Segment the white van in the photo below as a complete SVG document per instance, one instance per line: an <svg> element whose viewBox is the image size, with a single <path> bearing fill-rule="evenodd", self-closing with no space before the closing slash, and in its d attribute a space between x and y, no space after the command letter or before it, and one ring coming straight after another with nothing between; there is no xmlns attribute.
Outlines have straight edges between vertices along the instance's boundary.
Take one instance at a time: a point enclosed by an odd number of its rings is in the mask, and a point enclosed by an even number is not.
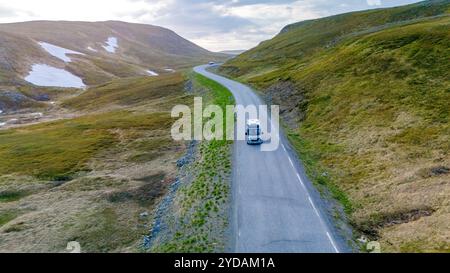
<svg viewBox="0 0 450 273"><path fill-rule="evenodd" d="M248 119L246 123L246 138L247 144L252 145L258 145L263 143L261 136L263 134L260 128L260 121L256 119Z"/></svg>

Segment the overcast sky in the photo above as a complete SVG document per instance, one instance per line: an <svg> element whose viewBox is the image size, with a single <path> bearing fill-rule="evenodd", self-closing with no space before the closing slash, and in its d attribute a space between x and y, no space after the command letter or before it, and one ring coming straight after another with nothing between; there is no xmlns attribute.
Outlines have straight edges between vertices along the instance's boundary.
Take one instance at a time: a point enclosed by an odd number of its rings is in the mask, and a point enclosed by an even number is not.
<svg viewBox="0 0 450 273"><path fill-rule="evenodd" d="M213 0L209 1L203 0L0 0L0 22L13 22L35 20L73 20L90 21L119 20L131 22L154 24L172 29L182 36L210 50L215 51L233 49L247 49L257 45L261 41L269 39L279 32L282 27L288 24L307 19L317 18L350 11L393 6L419 2L412 0L299 0L295 1L287 0L225 0L221 1Z"/></svg>

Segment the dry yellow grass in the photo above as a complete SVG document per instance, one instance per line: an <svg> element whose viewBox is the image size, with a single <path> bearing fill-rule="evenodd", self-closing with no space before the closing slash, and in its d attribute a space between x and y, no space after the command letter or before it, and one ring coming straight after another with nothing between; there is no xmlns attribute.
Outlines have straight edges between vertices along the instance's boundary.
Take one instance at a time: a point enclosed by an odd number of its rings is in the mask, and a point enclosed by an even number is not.
<svg viewBox="0 0 450 273"><path fill-rule="evenodd" d="M278 36L231 60L222 67L222 71L254 85L266 95L273 95L273 103L281 105L282 117L290 131L289 136L305 165L309 175L319 188L328 190L343 206L358 237L362 235L381 242L382 252L450 252L450 246L450 126L449 119L450 101L449 8L449 1L427 1L402 7L353 13L299 23L288 27Z"/></svg>
<svg viewBox="0 0 450 273"><path fill-rule="evenodd" d="M99 103L94 114L67 108L54 110L72 113L74 117L10 129L0 131L0 152L1 156L0 181L0 252L66 252L66 244L70 241L79 241L84 252L137 252L142 241L142 236L148 232L153 214L153 208L164 194L176 175L176 161L185 151L184 143L175 143L170 136L170 109L176 104L186 100L184 92L184 78L177 73L161 79L164 86L157 85L159 95L153 97L154 82L148 78L124 79L125 85L116 80L109 88L109 92L96 94L95 99L104 103ZM85 100L82 92L78 105L93 101L90 97ZM114 100L104 99L114 93ZM127 95L132 93L132 101ZM144 212L149 215L141 217Z"/></svg>

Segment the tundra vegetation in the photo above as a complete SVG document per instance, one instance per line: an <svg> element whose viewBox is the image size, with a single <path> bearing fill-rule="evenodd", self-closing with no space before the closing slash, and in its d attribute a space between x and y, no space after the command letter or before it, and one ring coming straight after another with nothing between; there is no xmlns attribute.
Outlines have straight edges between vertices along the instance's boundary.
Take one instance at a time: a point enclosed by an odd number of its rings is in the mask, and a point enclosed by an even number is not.
<svg viewBox="0 0 450 273"><path fill-rule="evenodd" d="M176 161L185 151L185 143L175 142L170 137L171 116L170 111L173 106L185 102L189 96L184 91L185 78L180 72L157 77L139 77L115 80L103 85L92 87L75 95L60 98L57 107L75 115L72 117L30 125L24 125L0 131L0 250L7 252L64 252L68 241L79 241L83 252L130 252L139 251L143 236L148 230L154 208L176 176Z"/></svg>
<svg viewBox="0 0 450 273"><path fill-rule="evenodd" d="M231 149L232 141L223 140L197 141L196 152L192 155L192 159L181 169L179 177L181 185L174 197L173 201L163 219L163 224L167 228L156 237L149 251L158 252L223 252L229 248L227 233L228 229L230 205L231 169ZM191 74L192 87L192 94L203 97L205 107L210 104L219 105L224 111L226 106L235 104L231 92L219 84L199 74ZM225 117L223 117L223 127L225 127Z"/></svg>
<svg viewBox="0 0 450 273"><path fill-rule="evenodd" d="M172 120L169 113L174 106L193 100L185 91L186 77L182 70L208 61L225 59L227 55L210 52L186 40L170 30L155 26L112 21L92 23L88 22L40 21L0 25L0 252L64 252L69 241L79 241L83 252L132 252L141 250L142 238L151 227L154 209L174 181L178 171L176 162L186 151L186 143L173 141L170 135ZM37 63L72 74L82 79L86 89L36 86L25 80Z"/></svg>
<svg viewBox="0 0 450 273"><path fill-rule="evenodd" d="M288 26L276 37L229 61L220 69L221 73L251 84L270 102L280 105L282 119L292 143L306 167L309 176L322 191L332 195L342 206L358 237L364 235L370 239L380 241L382 252L450 252L450 209L449 205L450 187L450 130L449 121L450 99L450 5L449 1L425 1L416 4L394 8L351 13L302 22Z"/></svg>

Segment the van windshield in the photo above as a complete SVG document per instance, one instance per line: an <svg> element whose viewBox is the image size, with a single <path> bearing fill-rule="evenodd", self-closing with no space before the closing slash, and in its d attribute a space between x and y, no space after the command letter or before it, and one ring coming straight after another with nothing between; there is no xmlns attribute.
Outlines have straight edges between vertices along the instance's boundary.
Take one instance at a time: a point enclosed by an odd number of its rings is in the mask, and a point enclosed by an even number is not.
<svg viewBox="0 0 450 273"><path fill-rule="evenodd" d="M249 135L259 135L259 129L253 128L255 129L248 129L249 131Z"/></svg>

